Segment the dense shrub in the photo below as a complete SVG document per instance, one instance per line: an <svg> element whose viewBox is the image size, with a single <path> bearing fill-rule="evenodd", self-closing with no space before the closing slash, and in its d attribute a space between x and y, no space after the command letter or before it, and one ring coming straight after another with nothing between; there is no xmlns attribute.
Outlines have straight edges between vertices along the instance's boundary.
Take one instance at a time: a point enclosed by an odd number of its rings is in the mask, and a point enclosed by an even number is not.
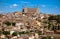
<svg viewBox="0 0 60 39"><path fill-rule="evenodd" d="M18 36L16 35L19 33L15 32L11 34L14 36Z"/></svg>
<svg viewBox="0 0 60 39"><path fill-rule="evenodd" d="M50 20L56 20L59 24L60 22L60 15L53 15L55 16L51 16L47 19Z"/></svg>
<svg viewBox="0 0 60 39"><path fill-rule="evenodd" d="M42 37L42 39L47 39L47 37Z"/></svg>
<svg viewBox="0 0 60 39"><path fill-rule="evenodd" d="M18 33L20 34L18 35L25 34L30 34L28 33L30 32L26 31L27 32L23 31Z"/></svg>
<svg viewBox="0 0 60 39"><path fill-rule="evenodd" d="M8 31L5 31L1 32L5 35L7 35L11 33Z"/></svg>

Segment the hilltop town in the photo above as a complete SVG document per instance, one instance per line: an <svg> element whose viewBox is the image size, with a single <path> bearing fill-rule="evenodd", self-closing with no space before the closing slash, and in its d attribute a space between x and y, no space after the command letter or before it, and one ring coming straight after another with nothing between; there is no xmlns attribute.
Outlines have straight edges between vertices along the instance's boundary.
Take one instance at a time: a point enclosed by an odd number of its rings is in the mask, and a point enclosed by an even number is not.
<svg viewBox="0 0 60 39"><path fill-rule="evenodd" d="M25 8L21 10L23 11L21 12L17 12L4 14L0 14L0 39L56 39L54 38L55 34L55 33L59 33L60 34L60 21L58 21L59 23L57 23L57 17L56 18L56 19L52 17L56 15L50 14L43 14L39 12L38 8ZM60 18L59 15L58 17Z"/></svg>

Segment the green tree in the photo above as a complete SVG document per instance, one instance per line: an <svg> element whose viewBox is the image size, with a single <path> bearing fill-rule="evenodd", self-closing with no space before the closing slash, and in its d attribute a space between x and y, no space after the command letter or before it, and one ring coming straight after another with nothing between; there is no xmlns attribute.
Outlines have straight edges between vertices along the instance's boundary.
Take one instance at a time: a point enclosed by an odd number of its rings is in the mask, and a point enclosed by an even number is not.
<svg viewBox="0 0 60 39"><path fill-rule="evenodd" d="M48 39L51 39L51 36L47 36Z"/></svg>
<svg viewBox="0 0 60 39"><path fill-rule="evenodd" d="M30 32L34 32L34 30L30 30Z"/></svg>
<svg viewBox="0 0 60 39"><path fill-rule="evenodd" d="M48 24L48 29L52 28L51 27L51 24L49 22Z"/></svg>
<svg viewBox="0 0 60 39"><path fill-rule="evenodd" d="M18 33L20 34L18 35L25 34L25 31L23 31Z"/></svg>
<svg viewBox="0 0 60 39"><path fill-rule="evenodd" d="M42 39L47 39L47 37L42 37Z"/></svg>
<svg viewBox="0 0 60 39"><path fill-rule="evenodd" d="M5 35L9 35L10 33L10 31L3 31L2 33Z"/></svg>
<svg viewBox="0 0 60 39"><path fill-rule="evenodd" d="M29 34L31 32L27 31L26 30L25 34Z"/></svg>
<svg viewBox="0 0 60 39"><path fill-rule="evenodd" d="M37 31L38 35L42 35L42 31L38 31L38 33Z"/></svg>
<svg viewBox="0 0 60 39"><path fill-rule="evenodd" d="M49 26L44 26L44 28L47 28Z"/></svg>
<svg viewBox="0 0 60 39"><path fill-rule="evenodd" d="M30 34L28 33L30 32L26 31L27 32L23 31L18 33L20 34L18 35L25 34Z"/></svg>
<svg viewBox="0 0 60 39"><path fill-rule="evenodd" d="M17 24L14 22L12 22L12 26L15 26Z"/></svg>
<svg viewBox="0 0 60 39"><path fill-rule="evenodd" d="M53 15L55 16L51 16L47 19L50 20L56 20L59 24L60 22L60 15Z"/></svg>
<svg viewBox="0 0 60 39"><path fill-rule="evenodd" d="M18 36L16 35L19 33L15 32L11 34L14 36Z"/></svg>
<svg viewBox="0 0 60 39"><path fill-rule="evenodd" d="M2 33L2 31L0 31L0 36Z"/></svg>

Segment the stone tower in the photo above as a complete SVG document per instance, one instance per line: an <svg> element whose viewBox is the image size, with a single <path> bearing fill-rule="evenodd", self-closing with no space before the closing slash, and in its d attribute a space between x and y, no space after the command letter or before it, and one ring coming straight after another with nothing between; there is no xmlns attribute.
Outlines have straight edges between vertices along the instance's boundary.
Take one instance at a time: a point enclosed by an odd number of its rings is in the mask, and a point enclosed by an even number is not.
<svg viewBox="0 0 60 39"><path fill-rule="evenodd" d="M22 11L22 13L39 13L38 8L24 8Z"/></svg>

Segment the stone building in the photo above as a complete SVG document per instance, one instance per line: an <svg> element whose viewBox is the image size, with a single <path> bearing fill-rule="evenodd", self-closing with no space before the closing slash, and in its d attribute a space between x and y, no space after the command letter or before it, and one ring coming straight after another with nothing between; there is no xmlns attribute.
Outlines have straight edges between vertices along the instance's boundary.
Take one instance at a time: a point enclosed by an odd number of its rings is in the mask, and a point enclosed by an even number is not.
<svg viewBox="0 0 60 39"><path fill-rule="evenodd" d="M21 11L24 13L31 13L29 14L34 13L39 13L38 8L25 8Z"/></svg>

